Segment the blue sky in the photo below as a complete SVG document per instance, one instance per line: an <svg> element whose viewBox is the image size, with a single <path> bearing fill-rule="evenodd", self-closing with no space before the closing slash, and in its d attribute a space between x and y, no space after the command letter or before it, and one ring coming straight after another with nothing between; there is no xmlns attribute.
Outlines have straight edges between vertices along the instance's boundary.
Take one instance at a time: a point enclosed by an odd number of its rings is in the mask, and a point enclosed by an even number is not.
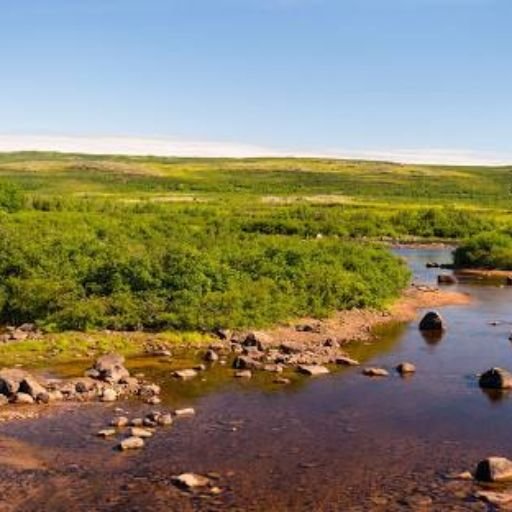
<svg viewBox="0 0 512 512"><path fill-rule="evenodd" d="M0 18L0 134L11 138L27 136L97 136L228 142L299 153L430 152L512 157L510 138L512 122L512 2L508 0L21 0L3 3Z"/></svg>

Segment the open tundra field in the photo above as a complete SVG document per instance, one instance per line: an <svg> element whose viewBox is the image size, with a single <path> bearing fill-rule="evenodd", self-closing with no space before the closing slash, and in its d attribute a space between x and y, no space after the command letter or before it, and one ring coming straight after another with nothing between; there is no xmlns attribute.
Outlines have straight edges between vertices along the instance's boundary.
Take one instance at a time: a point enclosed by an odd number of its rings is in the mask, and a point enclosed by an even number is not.
<svg viewBox="0 0 512 512"><path fill-rule="evenodd" d="M509 208L512 185L512 168L440 167L352 161L299 159L192 159L28 153L0 154L0 322L7 324L34 322L48 331L102 329L209 331L219 328L261 327L303 316L324 317L344 308L383 307L400 294L410 278L406 266L377 240L457 240L498 229L506 239L512 227L512 216Z"/></svg>

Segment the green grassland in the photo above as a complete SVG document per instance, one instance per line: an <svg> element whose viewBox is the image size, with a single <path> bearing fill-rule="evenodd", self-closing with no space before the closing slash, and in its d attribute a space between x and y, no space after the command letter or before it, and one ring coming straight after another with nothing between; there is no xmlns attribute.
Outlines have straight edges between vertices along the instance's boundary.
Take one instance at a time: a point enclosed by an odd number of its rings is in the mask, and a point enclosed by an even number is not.
<svg viewBox="0 0 512 512"><path fill-rule="evenodd" d="M338 309L357 307L383 307L399 294L410 277L404 264L377 241L386 240L460 240L497 230L506 238L512 230L512 167L493 168L403 165L393 163L312 159L198 159L76 155L48 153L0 153L0 323L36 322L47 330L130 329L209 331L223 326L236 328L264 326L306 315L325 316Z"/></svg>

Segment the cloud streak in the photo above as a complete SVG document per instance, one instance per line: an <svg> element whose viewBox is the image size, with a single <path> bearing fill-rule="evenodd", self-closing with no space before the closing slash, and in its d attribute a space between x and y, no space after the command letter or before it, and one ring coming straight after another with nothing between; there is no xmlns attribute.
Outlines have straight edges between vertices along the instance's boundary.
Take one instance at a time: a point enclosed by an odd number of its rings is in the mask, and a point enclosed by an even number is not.
<svg viewBox="0 0 512 512"><path fill-rule="evenodd" d="M158 138L110 136L0 135L0 152L23 151L52 151L68 153L141 155L162 156L219 158L224 157L240 158L249 157L304 157L390 161L402 163L415 163L461 165L505 165L512 164L512 154L484 151L438 148L399 149L375 149L361 150L338 148L322 149L300 148L274 148L233 142L199 141L160 137Z"/></svg>

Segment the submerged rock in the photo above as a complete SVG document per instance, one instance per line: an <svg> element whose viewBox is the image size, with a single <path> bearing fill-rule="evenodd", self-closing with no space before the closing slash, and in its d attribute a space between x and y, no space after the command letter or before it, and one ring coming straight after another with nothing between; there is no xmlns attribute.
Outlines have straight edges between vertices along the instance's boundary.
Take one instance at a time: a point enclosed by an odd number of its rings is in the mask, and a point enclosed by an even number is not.
<svg viewBox="0 0 512 512"><path fill-rule="evenodd" d="M336 358L336 364L340 365L349 366L359 366L360 362L347 356L341 356Z"/></svg>
<svg viewBox="0 0 512 512"><path fill-rule="evenodd" d="M500 482L512 480L512 461L503 457L489 457L479 462L476 469L475 476L476 479L483 482Z"/></svg>
<svg viewBox="0 0 512 512"><path fill-rule="evenodd" d="M252 378L252 374L251 370L239 370L234 373L234 377L237 378L243 378L248 379Z"/></svg>
<svg viewBox="0 0 512 512"><path fill-rule="evenodd" d="M303 374L311 376L315 376L324 375L330 373L329 369L324 366L318 365L299 365L298 367L298 371Z"/></svg>
<svg viewBox="0 0 512 512"><path fill-rule="evenodd" d="M445 330L445 323L441 315L436 311L430 311L424 316L419 325L419 329L422 331L440 331Z"/></svg>
<svg viewBox="0 0 512 512"><path fill-rule="evenodd" d="M508 389L512 388L512 374L506 370L496 367L487 371L480 376L479 381L479 386L483 388L494 389Z"/></svg>
<svg viewBox="0 0 512 512"><path fill-rule="evenodd" d="M438 284L450 285L457 284L457 280L456 277L451 274L439 274L437 278Z"/></svg>
<svg viewBox="0 0 512 512"><path fill-rule="evenodd" d="M369 367L362 370L363 375L373 377L388 377L389 373L386 369L373 367Z"/></svg>
<svg viewBox="0 0 512 512"><path fill-rule="evenodd" d="M396 368L396 371L401 375L411 374L416 372L416 366L413 364L409 362L403 362L399 364L398 364Z"/></svg>
<svg viewBox="0 0 512 512"><path fill-rule="evenodd" d="M181 380L189 380L194 378L198 375L198 371L193 369L185 369L181 370L178 370L173 372L173 376Z"/></svg>

